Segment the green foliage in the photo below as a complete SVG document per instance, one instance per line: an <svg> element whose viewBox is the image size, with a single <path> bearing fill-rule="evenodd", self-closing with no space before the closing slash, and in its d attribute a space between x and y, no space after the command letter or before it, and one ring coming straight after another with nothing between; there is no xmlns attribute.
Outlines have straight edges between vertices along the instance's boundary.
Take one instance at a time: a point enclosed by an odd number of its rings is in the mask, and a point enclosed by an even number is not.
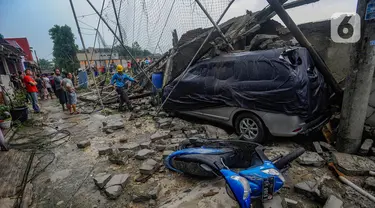
<svg viewBox="0 0 375 208"><path fill-rule="evenodd" d="M6 105L0 105L0 119L3 120L11 117L9 111L10 111L10 107Z"/></svg>
<svg viewBox="0 0 375 208"><path fill-rule="evenodd" d="M41 58L40 60L39 58L39 62L38 62L41 69L47 71L53 71L53 66L51 61Z"/></svg>
<svg viewBox="0 0 375 208"><path fill-rule="evenodd" d="M18 107L22 107L26 106L26 95L27 95L25 91L23 90L17 90L14 92L14 96L11 99L11 107L14 108Z"/></svg>
<svg viewBox="0 0 375 208"><path fill-rule="evenodd" d="M153 54L149 51L145 49L143 50L137 41L132 44L132 47L128 46L125 46L130 53L135 57L146 57L151 55ZM130 59L130 57L126 50L120 45L118 45L113 48L118 52L120 56L127 57L125 58Z"/></svg>
<svg viewBox="0 0 375 208"><path fill-rule="evenodd" d="M79 62L76 55L78 47L75 43L75 38L70 27L66 25L63 26L55 25L49 30L49 34L54 43L53 50L54 62L57 67L66 71L71 72L76 71L79 67Z"/></svg>

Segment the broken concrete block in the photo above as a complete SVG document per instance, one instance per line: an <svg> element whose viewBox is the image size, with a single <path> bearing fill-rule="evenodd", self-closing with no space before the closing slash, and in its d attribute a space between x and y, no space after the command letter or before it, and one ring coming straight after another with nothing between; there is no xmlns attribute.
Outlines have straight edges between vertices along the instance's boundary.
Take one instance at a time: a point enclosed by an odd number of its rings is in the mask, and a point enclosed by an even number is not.
<svg viewBox="0 0 375 208"><path fill-rule="evenodd" d="M162 129L166 130L170 128L171 128L171 124L169 123L161 123L160 125L159 123L159 128Z"/></svg>
<svg viewBox="0 0 375 208"><path fill-rule="evenodd" d="M174 144L179 144L187 139L185 138L173 138L175 139L171 139L171 143Z"/></svg>
<svg viewBox="0 0 375 208"><path fill-rule="evenodd" d="M209 125L203 125L203 129L204 128L208 138L216 139L220 138L218 139L227 139L229 136L226 131L225 131L222 129L215 126Z"/></svg>
<svg viewBox="0 0 375 208"><path fill-rule="evenodd" d="M343 208L343 201L342 201L335 196L334 195L330 195L325 204L323 208Z"/></svg>
<svg viewBox="0 0 375 208"><path fill-rule="evenodd" d="M364 188L374 191L375 191L375 177L369 177L365 180L364 184Z"/></svg>
<svg viewBox="0 0 375 208"><path fill-rule="evenodd" d="M321 155L322 153L323 155L323 151L319 143L320 142L313 142L314 147L317 153Z"/></svg>
<svg viewBox="0 0 375 208"><path fill-rule="evenodd" d="M159 145L155 145L155 150L158 151L164 151L166 149L166 145L161 145L157 144Z"/></svg>
<svg viewBox="0 0 375 208"><path fill-rule="evenodd" d="M151 141L155 141L169 138L171 137L170 135L170 131L165 131L165 130L163 131L158 131L152 135L151 136Z"/></svg>
<svg viewBox="0 0 375 208"><path fill-rule="evenodd" d="M142 125L142 123L140 122L136 122L135 125L136 128L140 128Z"/></svg>
<svg viewBox="0 0 375 208"><path fill-rule="evenodd" d="M325 142L321 142L323 141L319 142L319 143L321 146L322 147L327 150L331 152L336 152L337 151L334 147L329 144Z"/></svg>
<svg viewBox="0 0 375 208"><path fill-rule="evenodd" d="M160 113L159 111L158 117L168 117L169 116L168 113L167 113L163 111L161 111Z"/></svg>
<svg viewBox="0 0 375 208"><path fill-rule="evenodd" d="M187 130L189 131L184 131L185 135L188 137L190 137L194 135L199 133L198 130Z"/></svg>
<svg viewBox="0 0 375 208"><path fill-rule="evenodd" d="M163 139L165 140L158 140L154 143L161 145L167 145L169 143L167 139Z"/></svg>
<svg viewBox="0 0 375 208"><path fill-rule="evenodd" d="M135 156L136 159L140 160L144 160L151 156L155 153L155 151L148 149L143 149L139 151L138 151L136 155Z"/></svg>
<svg viewBox="0 0 375 208"><path fill-rule="evenodd" d="M157 199L160 191L161 190L161 186L157 184L153 185L155 186L151 186L154 187L148 192L148 196L149 195L151 199Z"/></svg>
<svg viewBox="0 0 375 208"><path fill-rule="evenodd" d="M337 180L330 177L326 177L322 179L324 180L320 180L319 183L317 190L318 195L317 200L318 200L322 203L324 203L330 196L331 195L335 195L337 198L342 199L346 192L346 188Z"/></svg>
<svg viewBox="0 0 375 208"><path fill-rule="evenodd" d="M110 147L102 147L98 148L98 151L99 155L109 155L113 154L113 149Z"/></svg>
<svg viewBox="0 0 375 208"><path fill-rule="evenodd" d="M109 180L105 186L107 188L112 186L119 185L122 187L125 187L129 179L129 174L118 174L116 175L115 175Z"/></svg>
<svg viewBox="0 0 375 208"><path fill-rule="evenodd" d="M318 153L314 152L311 152L307 151L303 154L298 158L297 157L297 162L302 165L311 165L317 167L318 167L322 166L325 162L325 161Z"/></svg>
<svg viewBox="0 0 375 208"><path fill-rule="evenodd" d="M103 129L103 130L106 134L110 134L114 133L114 130L112 129Z"/></svg>
<svg viewBox="0 0 375 208"><path fill-rule="evenodd" d="M90 141L88 140L84 140L86 141L82 141L78 143L77 142L77 147L80 148L85 148L91 145Z"/></svg>
<svg viewBox="0 0 375 208"><path fill-rule="evenodd" d="M361 146L359 151L358 154L364 156L368 155L371 147L372 147L373 143L373 140L371 139L366 139Z"/></svg>
<svg viewBox="0 0 375 208"><path fill-rule="evenodd" d="M163 150L162 159L164 159L174 152L175 151L166 150L164 152Z"/></svg>
<svg viewBox="0 0 375 208"><path fill-rule="evenodd" d="M303 204L298 201L296 201L292 199L287 198L283 198L282 203L282 207L285 208L304 208Z"/></svg>
<svg viewBox="0 0 375 208"><path fill-rule="evenodd" d="M349 154L343 153L335 152L331 155L333 156L333 160L337 168L346 175L352 176L359 175L367 175L370 170L375 170L375 162L368 158Z"/></svg>
<svg viewBox="0 0 375 208"><path fill-rule="evenodd" d="M157 167L157 162L155 160L151 159L147 159L147 160L143 162L140 168L140 173L142 174L149 175L153 174L156 171Z"/></svg>
<svg viewBox="0 0 375 208"><path fill-rule="evenodd" d="M118 148L119 151L131 150L134 151L139 149L140 147L141 146L137 143L133 142L128 142L130 143L127 143L119 147Z"/></svg>
<svg viewBox="0 0 375 208"><path fill-rule="evenodd" d="M271 41L279 39L279 36L275 35L259 34L257 34L251 41L249 47L248 45L249 50L253 50L257 49L260 44L266 40L270 39Z"/></svg>
<svg viewBox="0 0 375 208"><path fill-rule="evenodd" d="M129 158L133 157L135 154L135 152L131 150L125 150L120 153L125 154L129 157L127 158Z"/></svg>
<svg viewBox="0 0 375 208"><path fill-rule="evenodd" d="M155 182L154 183L148 184L143 184L132 188L132 198L133 202L137 203L149 201L151 199L157 199L159 193L161 188L159 184Z"/></svg>
<svg viewBox="0 0 375 208"><path fill-rule="evenodd" d="M111 178L111 174L105 173L100 173L96 175L93 179L95 184L101 189L104 187Z"/></svg>
<svg viewBox="0 0 375 208"><path fill-rule="evenodd" d="M128 159L128 155L126 153L122 152L114 154L113 154L108 157L108 159L112 164L121 165L125 165Z"/></svg>
<svg viewBox="0 0 375 208"><path fill-rule="evenodd" d="M315 193L314 189L316 185L316 181L314 180L310 180L312 181L306 181L296 184L295 184L294 188L295 192L302 194L308 197L314 197L316 195L316 191Z"/></svg>
<svg viewBox="0 0 375 208"><path fill-rule="evenodd" d="M142 148L146 149L150 148L151 144L151 141L147 141L140 144L141 149Z"/></svg>
<svg viewBox="0 0 375 208"><path fill-rule="evenodd" d="M105 190L105 193L109 199L114 199L118 198L121 194L123 190L122 186L120 185L114 185L109 187L108 186Z"/></svg>
<svg viewBox="0 0 375 208"><path fill-rule="evenodd" d="M275 195L271 200L267 200L263 202L263 208L281 208L282 206L282 199L279 195Z"/></svg>
<svg viewBox="0 0 375 208"><path fill-rule="evenodd" d="M269 48L267 46L272 43L273 43L273 40L272 39L268 39L264 41L259 45L259 49L263 49L262 50Z"/></svg>
<svg viewBox="0 0 375 208"><path fill-rule="evenodd" d="M179 146L179 144L170 144L172 145L168 145L166 148L166 150L169 150L174 151L178 150Z"/></svg>
<svg viewBox="0 0 375 208"><path fill-rule="evenodd" d="M103 123L103 131L105 131L107 129L115 130L124 128L125 126L122 118L120 114L114 114L116 115L111 115L107 117L107 118Z"/></svg>

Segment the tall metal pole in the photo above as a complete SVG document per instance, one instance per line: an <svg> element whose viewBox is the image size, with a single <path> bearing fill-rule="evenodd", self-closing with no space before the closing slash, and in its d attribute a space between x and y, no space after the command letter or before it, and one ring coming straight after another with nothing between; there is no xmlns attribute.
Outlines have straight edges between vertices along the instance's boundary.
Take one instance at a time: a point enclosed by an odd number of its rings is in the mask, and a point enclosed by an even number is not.
<svg viewBox="0 0 375 208"><path fill-rule="evenodd" d="M74 6L72 0L70 0L70 3L72 11L76 24L81 41L85 54L86 60L89 65L89 61L86 49L83 38L80 28L75 11ZM95 87L98 94L98 97L100 101L102 108L104 108L104 107L99 90L98 89L97 84L95 78L94 72L92 70L92 74L94 82ZM90 65L89 66L89 68L91 68ZM85 66L86 68L86 63Z"/></svg>
<svg viewBox="0 0 375 208"><path fill-rule="evenodd" d="M41 73L41 68L39 64L39 59L37 55L35 48L34 51L33 49L37 62L37 64L39 68L39 73Z"/></svg>
<svg viewBox="0 0 375 208"><path fill-rule="evenodd" d="M123 48L124 48L131 58L137 65L140 70L141 68L142 73L145 75L152 85L156 88L156 87L152 82L148 75L141 66L137 63L135 58L134 57L130 52L125 46L123 43L113 30L109 25L108 23L98 11L90 1L91 0L86 0L93 9L98 16L102 19L103 23L105 23L107 27L120 43Z"/></svg>
<svg viewBox="0 0 375 208"><path fill-rule="evenodd" d="M207 17L211 22L219 33L220 35L229 46L232 49L230 50L234 50L233 46L231 44L227 39L216 22L215 22L207 11L204 7L199 0L195 0L195 1L206 15Z"/></svg>
<svg viewBox="0 0 375 208"><path fill-rule="evenodd" d="M334 91L340 99L342 96L343 92L341 88L330 72L328 67L315 49L312 45L307 39L292 19L288 14L280 3L279 0L267 0L273 10L277 13L280 18L291 32L298 42L304 47L308 50L317 67L317 68L324 77L325 81L332 87Z"/></svg>
<svg viewBox="0 0 375 208"><path fill-rule="evenodd" d="M124 41L120 25L119 20L119 16L117 14L116 7L114 1L115 0L112 0L112 3L115 16L117 25L118 29L119 27L119 32L121 40L121 42L125 42Z"/></svg>
<svg viewBox="0 0 375 208"><path fill-rule="evenodd" d="M91 53L91 58L90 63L93 59L93 54L95 50L97 35L98 37L100 22L100 18L99 18L97 26L94 40L93 49ZM101 15L102 13L104 8L105 2L105 0L103 0L102 6L101 9ZM100 50L100 47L99 48Z"/></svg>
<svg viewBox="0 0 375 208"><path fill-rule="evenodd" d="M156 115L158 115L158 114L161 110L178 84L179 84L182 79L186 74L188 70L195 60L197 56L203 47L209 39L212 34L215 30L215 28L213 28L207 36L199 48L196 52L186 68L185 69L179 78L179 79L165 99L160 107L157 112ZM235 0L232 0L228 5L221 15L217 21L217 23L218 25L228 10Z"/></svg>
<svg viewBox="0 0 375 208"><path fill-rule="evenodd" d="M112 59L112 55L114 47L114 46L116 39L114 36L113 40L113 44L112 44L110 56L109 61L109 65L110 67L110 63ZM120 16L121 8L123 0L120 0L120 4L118 12L119 17ZM117 33L118 26L116 24L115 33Z"/></svg>

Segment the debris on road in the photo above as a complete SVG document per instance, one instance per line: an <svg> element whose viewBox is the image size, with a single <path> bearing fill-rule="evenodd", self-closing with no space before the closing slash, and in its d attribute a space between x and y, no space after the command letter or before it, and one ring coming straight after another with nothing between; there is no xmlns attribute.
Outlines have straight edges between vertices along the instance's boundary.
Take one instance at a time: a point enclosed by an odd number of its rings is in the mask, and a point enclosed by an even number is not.
<svg viewBox="0 0 375 208"><path fill-rule="evenodd" d="M297 162L302 165L311 165L317 167L319 167L325 164L325 160L317 153L316 152L312 152L306 151L305 153L298 158L297 157Z"/></svg>
<svg viewBox="0 0 375 208"><path fill-rule="evenodd" d="M78 143L77 142L77 147L81 149L85 148L91 145L90 141L88 140L84 140L86 141L82 141Z"/></svg>
<svg viewBox="0 0 375 208"><path fill-rule="evenodd" d="M373 140L371 139L366 139L361 146L359 151L358 154L364 156L368 155L373 145Z"/></svg>

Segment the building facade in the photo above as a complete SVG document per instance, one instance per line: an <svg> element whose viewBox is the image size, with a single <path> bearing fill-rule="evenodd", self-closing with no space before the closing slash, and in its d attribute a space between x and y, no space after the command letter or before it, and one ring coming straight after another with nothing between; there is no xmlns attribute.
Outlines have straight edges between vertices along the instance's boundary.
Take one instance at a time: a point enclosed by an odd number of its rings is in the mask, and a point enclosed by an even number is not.
<svg viewBox="0 0 375 208"><path fill-rule="evenodd" d="M88 64L92 67L99 68L107 66L113 61L116 64L120 64L121 60L119 59L119 55L117 51L113 51L111 56L111 48L96 48L90 47L86 49L86 52L90 63L87 62L84 50L79 50L77 53L77 57L80 63L80 68L84 69Z"/></svg>

